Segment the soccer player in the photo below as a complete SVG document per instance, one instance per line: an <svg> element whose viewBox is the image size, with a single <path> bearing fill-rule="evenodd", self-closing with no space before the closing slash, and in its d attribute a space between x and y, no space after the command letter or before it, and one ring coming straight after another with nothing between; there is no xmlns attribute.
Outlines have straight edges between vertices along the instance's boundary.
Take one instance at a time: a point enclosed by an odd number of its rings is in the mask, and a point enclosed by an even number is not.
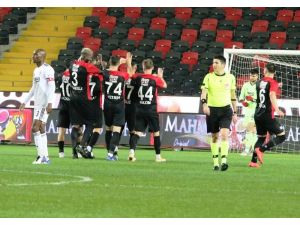
<svg viewBox="0 0 300 225"><path fill-rule="evenodd" d="M278 89L278 83L274 79L276 69L274 64L268 63L264 69L264 77L258 81L256 86L257 92L257 104L255 113L254 117L257 130L257 135L258 139L255 145L255 150L253 153L251 162L249 164L250 167L259 167L261 166L257 163L257 159L263 165L263 155L265 151L271 149L271 148L284 142L286 137L284 127L276 119L274 115L275 111L279 117L284 117L284 113L280 110L278 106L276 94ZM268 131L272 136L274 133L275 137L271 137L269 141L265 144L267 133Z"/></svg>
<svg viewBox="0 0 300 225"><path fill-rule="evenodd" d="M100 95L101 85L101 79L99 74L99 70L95 65L91 63L93 58L93 51L88 48L83 48L79 59L73 62L70 67L70 76L69 83L71 84L70 95L70 118L72 126L71 136L73 153L73 158L78 158L77 151L86 158L93 158L92 148L97 141L101 131L102 123L101 94ZM82 146L77 145L77 140L80 133L80 125L87 125L83 135L83 140L89 140L88 146L90 147L85 152ZM93 130L91 136L89 137L91 129Z"/></svg>
<svg viewBox="0 0 300 225"><path fill-rule="evenodd" d="M230 126L232 121L235 123L237 120L236 88L236 82L235 78L232 74L225 72L226 59L220 55L213 58L213 72L207 74L204 79L201 87L202 91L201 96L201 101L204 113L207 117L207 132L212 133L211 148L212 155L213 159L214 170L216 171L220 170L219 155L219 143L218 145L219 134L220 132L221 146L221 171L226 171L228 168L228 164L227 159L229 148L229 138Z"/></svg>
<svg viewBox="0 0 300 225"><path fill-rule="evenodd" d="M19 110L23 110L28 101L34 96L34 114L33 118L32 131L34 136L34 140L38 155L36 159L32 164L49 164L50 162L48 154L47 140L46 131L46 124L49 114L52 110L52 105L54 101L55 96L55 92L54 69L50 65L45 62L46 56L46 51L43 49L38 49L33 52L33 61L37 66L33 72L33 77L32 86L27 96L24 101L20 106Z"/></svg>
<svg viewBox="0 0 300 225"><path fill-rule="evenodd" d="M256 129L254 120L254 116L256 105L256 100L257 96L256 91L256 84L258 77L259 72L258 69L254 68L250 71L250 77L249 81L243 84L239 98L239 100L242 104L244 107L244 124L246 128L245 141L244 139L245 145L245 150L240 154L245 156L249 154L250 150L254 151L254 146L256 142L257 138L256 137Z"/></svg>
<svg viewBox="0 0 300 225"><path fill-rule="evenodd" d="M110 161L114 161L118 160L117 152L117 148L119 144L120 138L120 134L122 126L124 126L125 122L124 90L125 82L130 78L132 74L131 70L131 65L132 57L131 53L128 53L126 59L115 56L111 56L109 63L109 67L107 70L103 70L104 94L104 114L106 129L105 137L106 145L108 152L106 159ZM127 72L118 71L119 66L124 63L128 64L127 65Z"/></svg>
<svg viewBox="0 0 300 225"><path fill-rule="evenodd" d="M134 135L132 136L130 144L129 159L131 161L136 161L135 152L136 146L139 138L143 133L149 125L149 132L153 133L154 139L154 146L156 155L155 162L166 162L166 159L161 157L161 148L159 119L159 115L157 112L157 96L158 88L167 88L167 84L163 78L163 70L159 67L157 75L152 74L154 67L152 59L146 59L142 61L143 70L144 74L140 75L134 75L133 77L135 80L135 88L138 94L136 105L136 118Z"/></svg>

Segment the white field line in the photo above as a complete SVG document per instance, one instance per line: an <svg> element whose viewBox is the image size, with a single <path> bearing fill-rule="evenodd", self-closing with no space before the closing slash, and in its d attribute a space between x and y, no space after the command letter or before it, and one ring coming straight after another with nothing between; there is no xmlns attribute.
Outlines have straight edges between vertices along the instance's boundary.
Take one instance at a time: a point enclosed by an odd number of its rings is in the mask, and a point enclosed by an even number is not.
<svg viewBox="0 0 300 225"><path fill-rule="evenodd" d="M0 186L28 186L47 185L64 185L72 183L82 183L89 182L93 181L93 179L89 177L83 176L77 176L65 174L61 174L46 172L27 171L8 170L4 169L2 170L0 170L0 174L2 172L14 173L33 174L45 175L52 176L64 177L75 178L76 180L63 181L53 182L47 182L33 183L27 182L29 183L10 183L2 184L0 182Z"/></svg>

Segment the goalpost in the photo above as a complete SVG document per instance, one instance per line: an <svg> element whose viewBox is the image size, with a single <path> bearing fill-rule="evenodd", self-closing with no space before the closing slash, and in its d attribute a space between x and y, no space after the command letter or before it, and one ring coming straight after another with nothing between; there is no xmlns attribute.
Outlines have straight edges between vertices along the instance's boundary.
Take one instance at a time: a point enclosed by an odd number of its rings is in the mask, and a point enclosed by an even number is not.
<svg viewBox="0 0 300 225"><path fill-rule="evenodd" d="M250 70L253 68L258 68L260 73L260 78L262 78L264 66L269 62L276 64L276 73L274 79L278 81L282 85L278 94L277 95L279 107L287 115L279 121L285 126L286 136L287 138L285 142L279 146L270 151L277 152L300 153L300 94L299 90L300 82L300 50L276 50L242 49L224 49L224 56L228 62L226 70L236 76L237 86L237 96L239 96L241 88L244 82L249 80ZM239 121L234 128L232 133L234 137L231 138L232 144L232 149L241 149L241 140L245 132L245 128L242 124L243 116L243 108L241 104L239 104L238 109L239 117Z"/></svg>

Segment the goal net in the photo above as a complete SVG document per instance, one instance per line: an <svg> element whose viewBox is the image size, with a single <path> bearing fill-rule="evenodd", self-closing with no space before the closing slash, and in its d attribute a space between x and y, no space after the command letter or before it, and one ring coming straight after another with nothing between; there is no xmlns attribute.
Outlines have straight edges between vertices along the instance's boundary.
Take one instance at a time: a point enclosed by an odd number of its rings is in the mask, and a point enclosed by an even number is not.
<svg viewBox="0 0 300 225"><path fill-rule="evenodd" d="M276 73L274 78L279 83L281 87L277 95L279 107L287 115L282 119L278 118L285 128L287 140L279 146L271 150L273 152L279 152L300 153L300 122L299 118L300 114L300 94L299 90L300 82L300 51L286 50L265 50L243 49L224 49L224 55L227 60L227 71L229 71L236 76L237 86L237 95L239 96L243 83L249 80L250 72L252 68L259 68L259 78L262 78L265 65L269 62L276 64ZM232 150L240 151L243 147L241 141L244 137L246 129L242 122L243 120L243 108L240 102L238 107L239 121L234 127L231 137Z"/></svg>

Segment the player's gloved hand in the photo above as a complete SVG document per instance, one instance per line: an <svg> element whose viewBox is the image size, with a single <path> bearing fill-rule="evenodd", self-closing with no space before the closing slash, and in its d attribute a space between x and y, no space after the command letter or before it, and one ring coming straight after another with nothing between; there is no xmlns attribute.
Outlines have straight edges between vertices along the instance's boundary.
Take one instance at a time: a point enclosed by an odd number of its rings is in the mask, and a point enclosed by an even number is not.
<svg viewBox="0 0 300 225"><path fill-rule="evenodd" d="M248 107L249 105L249 103L245 101L243 101L242 104L244 107Z"/></svg>
<svg viewBox="0 0 300 225"><path fill-rule="evenodd" d="M246 96L246 100L249 101L254 101L253 97L251 96Z"/></svg>

